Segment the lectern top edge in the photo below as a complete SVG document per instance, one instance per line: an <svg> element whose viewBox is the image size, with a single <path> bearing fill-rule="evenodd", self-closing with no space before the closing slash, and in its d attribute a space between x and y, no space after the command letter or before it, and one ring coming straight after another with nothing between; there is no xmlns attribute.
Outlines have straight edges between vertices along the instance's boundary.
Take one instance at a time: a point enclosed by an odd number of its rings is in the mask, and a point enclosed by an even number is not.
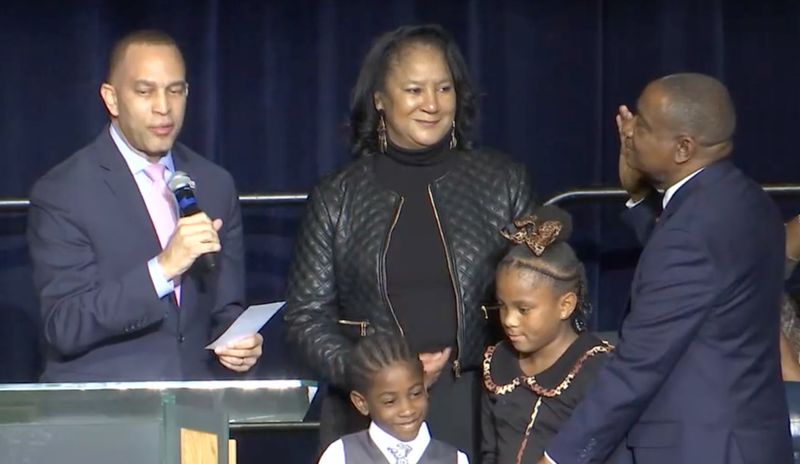
<svg viewBox="0 0 800 464"><path fill-rule="evenodd" d="M80 383L56 383L0 384L0 392L62 391L115 390L217 390L231 389L252 390L280 390L317 387L317 382L305 380L245 380L243 381L190 381L182 382L178 381L162 382L155 381L141 382L102 382Z"/></svg>

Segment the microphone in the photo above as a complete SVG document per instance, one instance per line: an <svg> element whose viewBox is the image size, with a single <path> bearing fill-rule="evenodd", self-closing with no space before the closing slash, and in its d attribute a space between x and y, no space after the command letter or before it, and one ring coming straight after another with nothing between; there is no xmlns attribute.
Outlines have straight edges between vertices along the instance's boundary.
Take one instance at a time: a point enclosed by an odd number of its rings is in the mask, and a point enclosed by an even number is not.
<svg viewBox="0 0 800 464"><path fill-rule="evenodd" d="M167 183L168 188L175 196L181 217L191 216L202 212L198 205L194 194L195 182L190 178L188 174L182 171L176 171ZM214 270L217 266L212 253L207 253L200 256L198 259L206 272Z"/></svg>

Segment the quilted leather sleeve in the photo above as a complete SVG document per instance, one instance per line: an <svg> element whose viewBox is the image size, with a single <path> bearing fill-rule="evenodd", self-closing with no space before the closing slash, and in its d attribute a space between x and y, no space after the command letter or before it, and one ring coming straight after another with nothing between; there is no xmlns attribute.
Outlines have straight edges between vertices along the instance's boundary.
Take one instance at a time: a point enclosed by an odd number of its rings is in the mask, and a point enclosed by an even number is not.
<svg viewBox="0 0 800 464"><path fill-rule="evenodd" d="M524 165L514 163L511 166L509 180L509 189L513 210L513 219L522 217L533 212L536 205L536 198L528 172Z"/></svg>
<svg viewBox="0 0 800 464"><path fill-rule="evenodd" d="M340 386L346 385L345 364L352 344L342 333L337 324L338 302L334 257L335 225L339 210L334 206L342 196L331 189L325 189L318 186L311 193L304 218L298 234L288 275L287 299L284 314L288 343L299 349L302 356L309 366L329 381Z"/></svg>
<svg viewBox="0 0 800 464"><path fill-rule="evenodd" d="M535 197L527 169L504 154L491 149L482 149L459 154L460 163L447 176L437 183L434 193L444 225L444 233L456 265L456 276L462 297L461 334L459 357L462 370L472 370L480 367L483 352L489 341L500 337L494 314L489 322L480 306L494 302L494 276L497 264L508 248L508 241L498 232L515 219L532 211L535 206Z"/></svg>

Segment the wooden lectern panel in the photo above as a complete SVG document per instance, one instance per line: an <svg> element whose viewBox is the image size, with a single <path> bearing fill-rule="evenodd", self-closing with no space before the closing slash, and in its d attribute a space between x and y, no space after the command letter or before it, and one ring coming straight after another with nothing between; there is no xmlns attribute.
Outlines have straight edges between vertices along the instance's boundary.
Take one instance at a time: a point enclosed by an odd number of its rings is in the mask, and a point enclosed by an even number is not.
<svg viewBox="0 0 800 464"><path fill-rule="evenodd" d="M236 464L236 440L232 439L228 439L228 455L229 457L228 464Z"/></svg>
<svg viewBox="0 0 800 464"><path fill-rule="evenodd" d="M218 464L218 436L215 434L182 428L180 430L181 464Z"/></svg>

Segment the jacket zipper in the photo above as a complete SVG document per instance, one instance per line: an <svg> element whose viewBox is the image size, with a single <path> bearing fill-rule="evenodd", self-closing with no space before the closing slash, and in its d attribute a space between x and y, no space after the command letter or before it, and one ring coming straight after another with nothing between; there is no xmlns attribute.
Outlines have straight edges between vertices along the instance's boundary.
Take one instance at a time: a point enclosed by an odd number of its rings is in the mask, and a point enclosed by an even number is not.
<svg viewBox="0 0 800 464"><path fill-rule="evenodd" d="M457 329L457 354L452 366L453 371L456 378L460 377L461 369L460 359L462 342L461 341L462 324L461 309L461 300L459 291L455 281L455 277L450 254L443 232L441 223L432 193L432 186L428 184L428 191L430 200L433 210L440 236L445 252L450 278L453 288L456 301L456 310L458 326Z"/></svg>
<svg viewBox="0 0 800 464"><path fill-rule="evenodd" d="M353 321L349 320L339 319L338 322L340 325L353 326L359 328L359 334L362 338L367 335L367 329L369 325L369 321Z"/></svg>
<svg viewBox="0 0 800 464"><path fill-rule="evenodd" d="M383 287L383 291L386 302L402 337L404 337L404 331L397 318L388 294L388 281L386 273L386 260L393 232L399 219L400 214L404 203L404 199L401 195L395 214L394 218L390 227L381 259L381 274Z"/></svg>

